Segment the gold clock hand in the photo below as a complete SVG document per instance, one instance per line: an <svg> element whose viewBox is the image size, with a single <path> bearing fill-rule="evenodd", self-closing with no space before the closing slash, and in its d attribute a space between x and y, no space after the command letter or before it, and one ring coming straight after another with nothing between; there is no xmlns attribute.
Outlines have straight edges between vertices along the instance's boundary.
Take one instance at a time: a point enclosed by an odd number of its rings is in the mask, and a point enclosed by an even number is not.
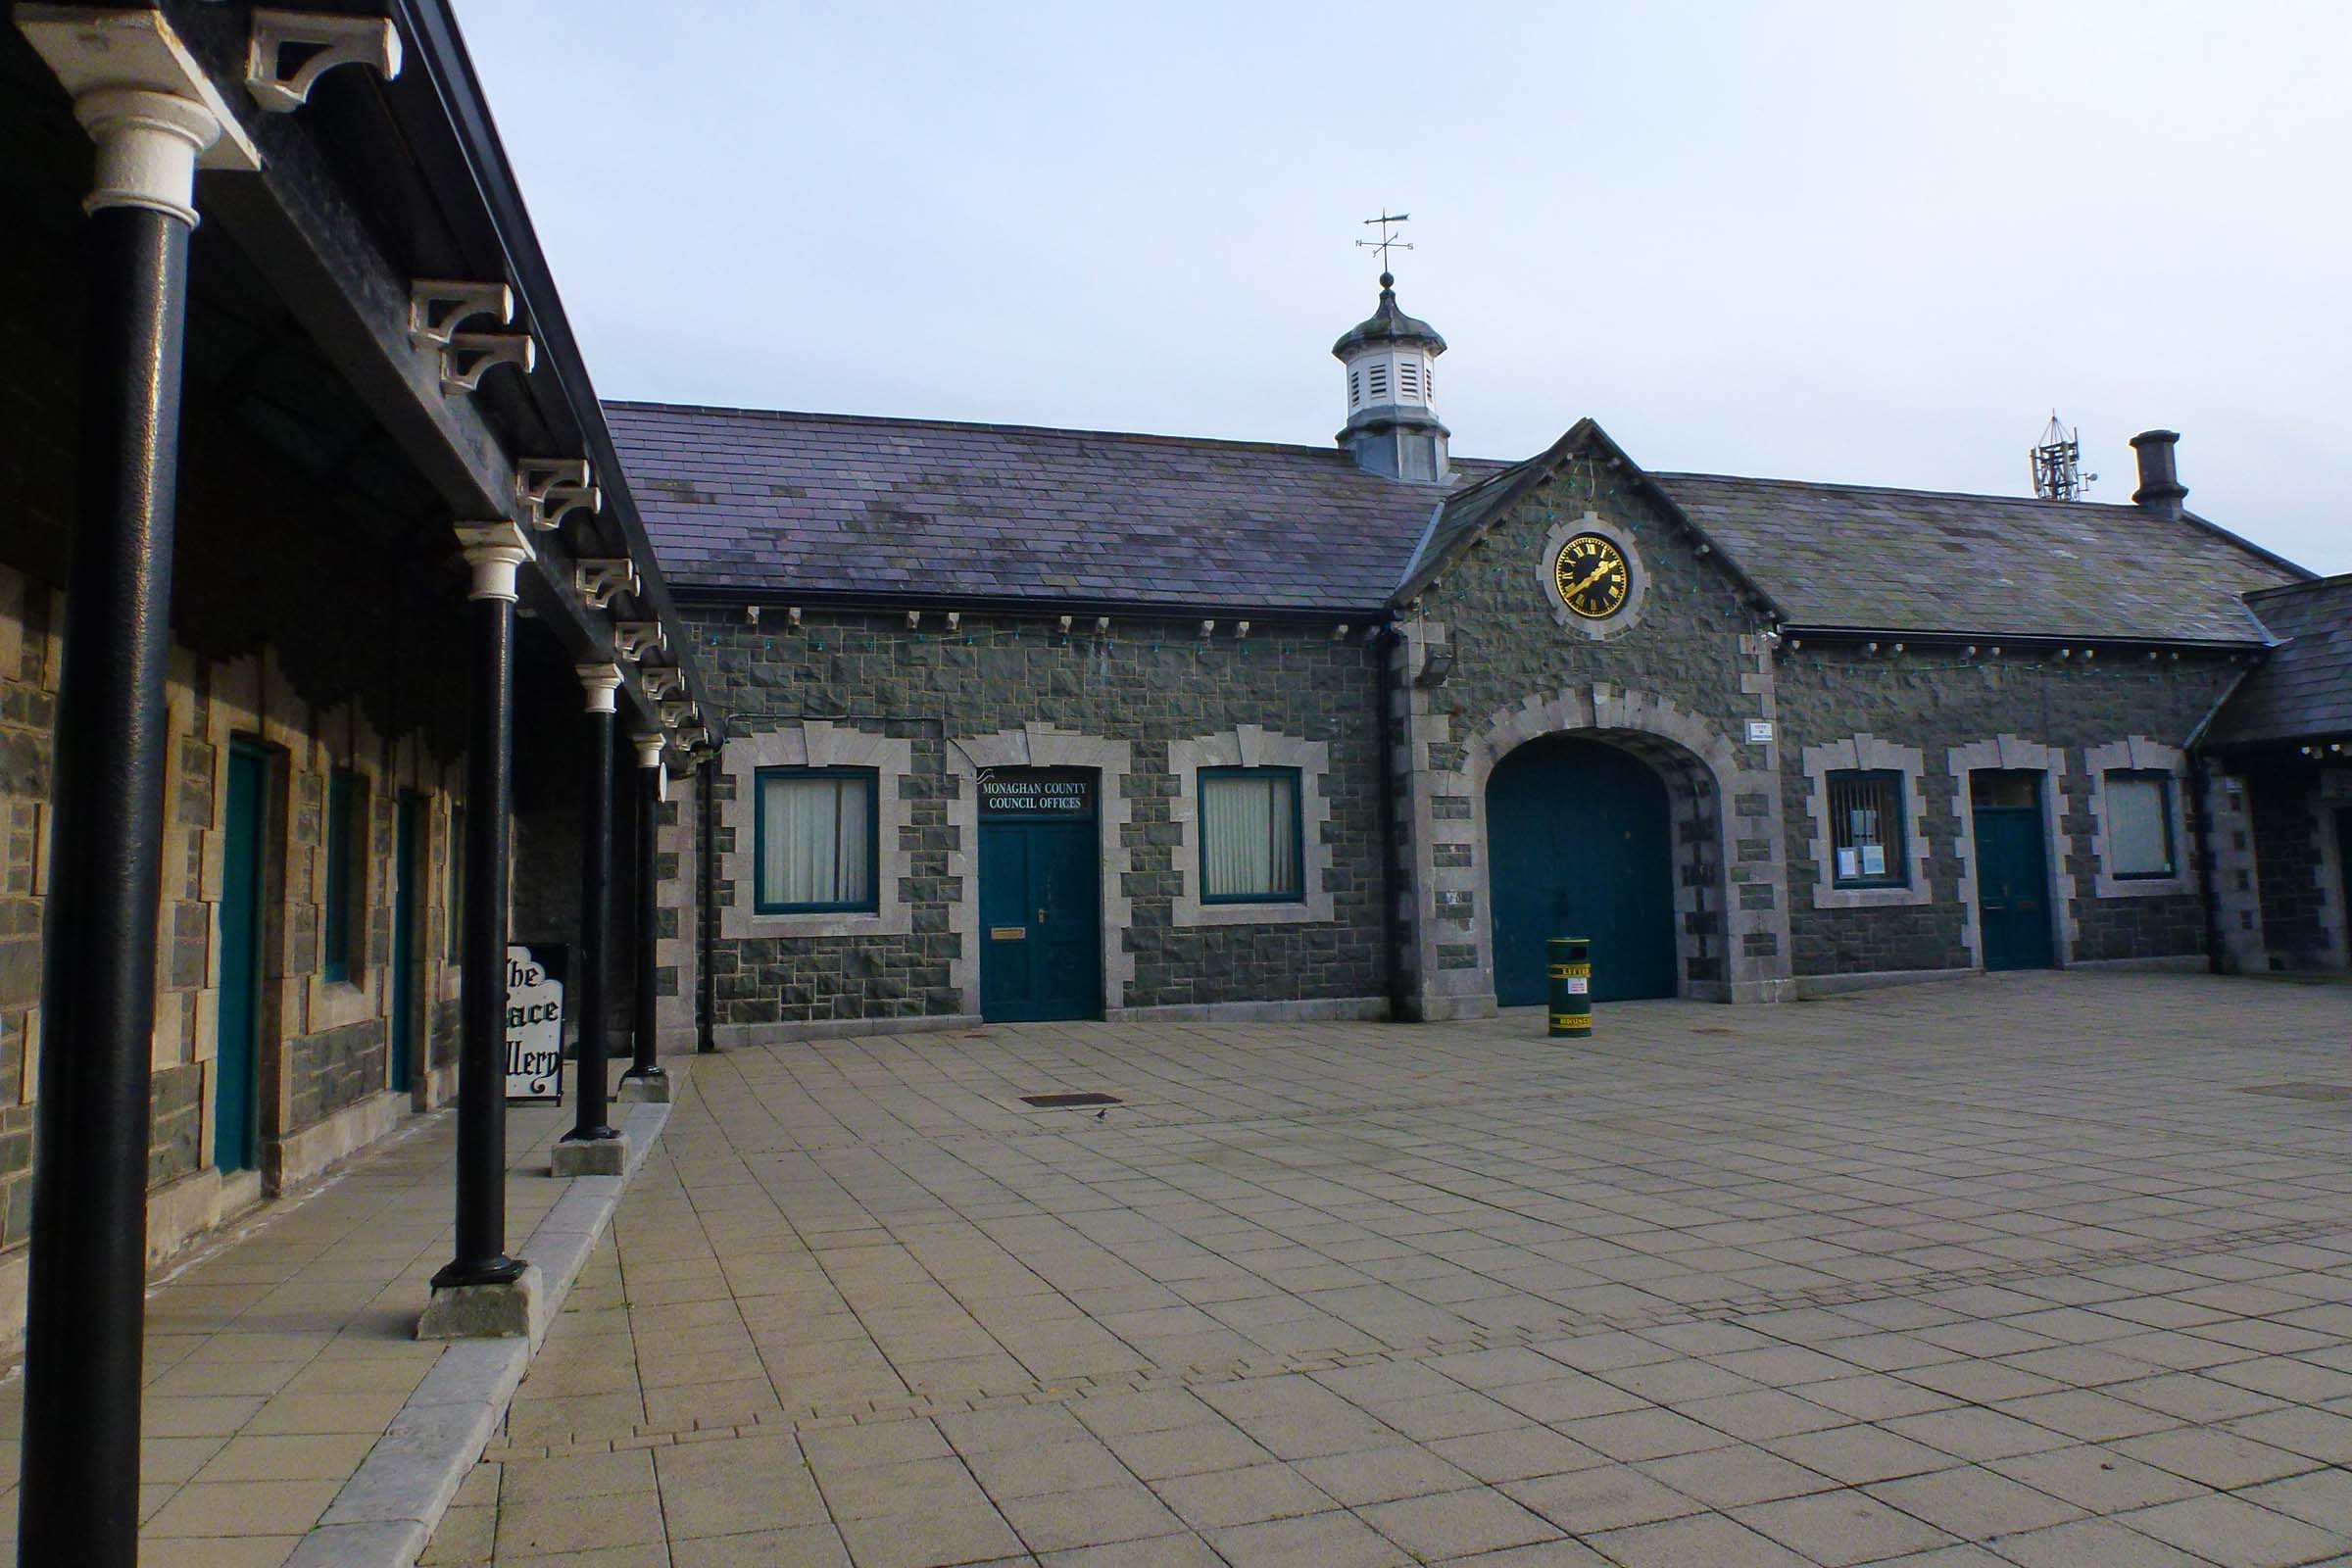
<svg viewBox="0 0 2352 1568"><path fill-rule="evenodd" d="M1615 566L1613 563L1605 563L1568 590L1564 597L1573 598L1581 594L1614 570Z"/></svg>

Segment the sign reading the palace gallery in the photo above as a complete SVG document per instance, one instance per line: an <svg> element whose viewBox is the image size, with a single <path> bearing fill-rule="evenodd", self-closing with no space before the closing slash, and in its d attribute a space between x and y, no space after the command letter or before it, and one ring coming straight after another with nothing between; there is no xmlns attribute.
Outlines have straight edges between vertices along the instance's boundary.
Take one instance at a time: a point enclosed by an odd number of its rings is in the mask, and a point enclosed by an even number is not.
<svg viewBox="0 0 2352 1568"><path fill-rule="evenodd" d="M507 949L507 1008L506 1012L507 1097L510 1101L560 1102L562 1098L564 1000L561 954L551 949L544 956L533 947L515 944Z"/></svg>
<svg viewBox="0 0 2352 1568"><path fill-rule="evenodd" d="M983 813L994 816L1038 817L1077 817L1091 815L1095 808L1095 773L1082 769L985 770L979 777L980 804Z"/></svg>

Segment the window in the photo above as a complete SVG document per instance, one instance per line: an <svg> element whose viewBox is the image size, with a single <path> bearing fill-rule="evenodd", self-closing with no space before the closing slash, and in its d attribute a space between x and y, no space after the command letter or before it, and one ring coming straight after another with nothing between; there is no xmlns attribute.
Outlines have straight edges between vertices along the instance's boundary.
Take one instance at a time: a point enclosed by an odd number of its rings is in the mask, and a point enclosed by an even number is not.
<svg viewBox="0 0 2352 1568"><path fill-rule="evenodd" d="M1832 833L1834 887L1907 886L1900 774L1883 770L1839 770L1828 774L1829 808Z"/></svg>
<svg viewBox="0 0 2352 1568"><path fill-rule="evenodd" d="M1293 768L1200 769L1199 787L1203 903L1297 902L1303 898L1298 769Z"/></svg>
<svg viewBox="0 0 2352 1568"><path fill-rule="evenodd" d="M2106 853L2108 874L2121 878L2171 877L2177 873L2171 824L2171 777L2162 771L2111 770L2105 774Z"/></svg>
<svg viewBox="0 0 2352 1568"><path fill-rule="evenodd" d="M452 806L449 838L447 849L447 961L453 965L462 965L464 957L463 912L464 908L464 877L466 814L464 807Z"/></svg>
<svg viewBox="0 0 2352 1568"><path fill-rule="evenodd" d="M870 769L772 768L758 771L756 906L759 913L876 911L877 773Z"/></svg>
<svg viewBox="0 0 2352 1568"><path fill-rule="evenodd" d="M365 888L365 801L361 780L350 770L337 770L328 775L321 853L325 860L325 886L320 916L320 973L328 981L352 981L356 930L362 923L358 910Z"/></svg>

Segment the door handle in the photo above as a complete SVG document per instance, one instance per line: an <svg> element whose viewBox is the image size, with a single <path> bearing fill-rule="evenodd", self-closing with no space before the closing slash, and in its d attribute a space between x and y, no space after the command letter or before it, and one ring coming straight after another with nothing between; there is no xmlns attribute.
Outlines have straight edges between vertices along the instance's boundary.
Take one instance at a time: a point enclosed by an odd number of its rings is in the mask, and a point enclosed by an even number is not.
<svg viewBox="0 0 2352 1568"><path fill-rule="evenodd" d="M1042 925L1048 921L1048 909L1042 906L1037 910L1037 924Z"/></svg>

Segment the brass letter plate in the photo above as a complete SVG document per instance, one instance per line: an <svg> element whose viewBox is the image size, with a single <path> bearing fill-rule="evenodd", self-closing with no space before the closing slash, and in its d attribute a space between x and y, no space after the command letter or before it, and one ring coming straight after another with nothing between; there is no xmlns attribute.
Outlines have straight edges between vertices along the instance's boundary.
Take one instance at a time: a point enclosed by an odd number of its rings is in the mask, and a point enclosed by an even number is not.
<svg viewBox="0 0 2352 1568"><path fill-rule="evenodd" d="M991 941L1004 942L1023 941L1026 937L1026 928L1021 926L998 926L990 928Z"/></svg>

